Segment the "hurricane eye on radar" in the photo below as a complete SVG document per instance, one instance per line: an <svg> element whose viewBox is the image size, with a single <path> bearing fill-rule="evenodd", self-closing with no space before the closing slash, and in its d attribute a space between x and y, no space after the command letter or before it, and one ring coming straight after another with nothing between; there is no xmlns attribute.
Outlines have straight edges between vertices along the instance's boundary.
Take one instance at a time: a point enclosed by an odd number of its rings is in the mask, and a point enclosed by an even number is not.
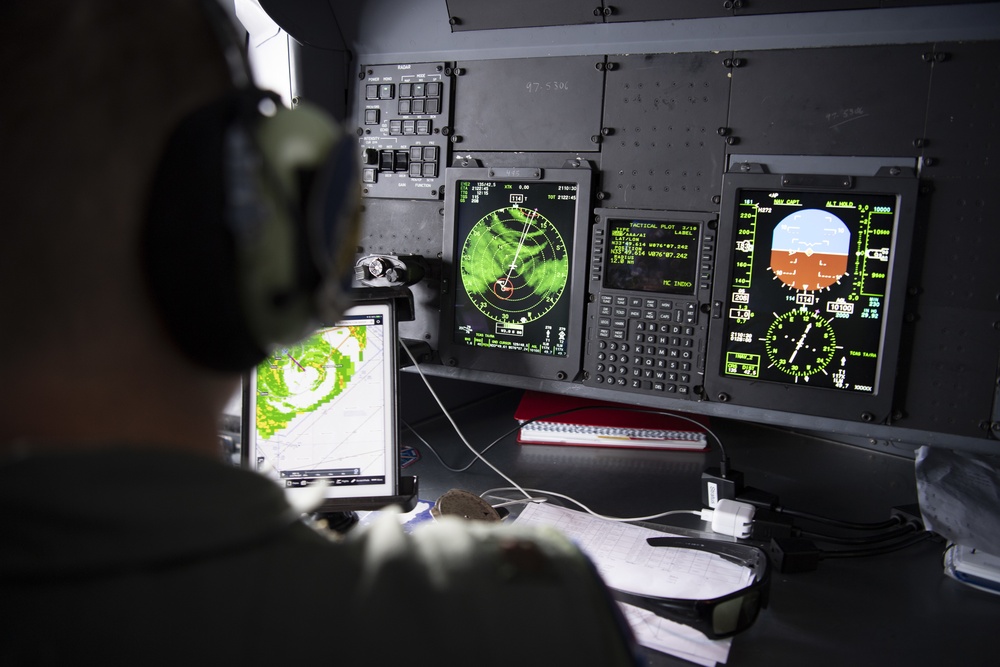
<svg viewBox="0 0 1000 667"><path fill-rule="evenodd" d="M568 281L569 261L564 240L553 223L537 210L514 206L494 210L476 222L464 241L459 262L464 289L478 310L491 319L500 322L523 324L536 320L545 315L558 301Z"/></svg>

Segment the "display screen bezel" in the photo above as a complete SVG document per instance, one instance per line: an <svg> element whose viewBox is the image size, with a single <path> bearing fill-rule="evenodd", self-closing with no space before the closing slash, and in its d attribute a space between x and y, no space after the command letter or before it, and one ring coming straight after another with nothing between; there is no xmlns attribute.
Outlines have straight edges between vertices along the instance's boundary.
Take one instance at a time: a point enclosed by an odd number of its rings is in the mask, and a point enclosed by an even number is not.
<svg viewBox="0 0 1000 667"><path fill-rule="evenodd" d="M397 375L395 317L392 306L387 302L368 302L353 305L339 318L318 329L317 333L348 326L379 326L382 332L383 349L378 364L372 368L373 375L368 380L376 384L382 398L375 431L382 433L378 445L379 474L331 474L327 475L295 474L280 470L266 460L266 447L261 446L257 418L258 369L254 368L245 375L243 382L243 441L241 455L243 467L262 473L282 487L292 503L296 504L302 499L315 501L314 481L321 477L326 480L317 510L331 510L376 509L385 505L399 494L400 480L398 422L396 399ZM365 477L381 477L372 482ZM273 354L279 354L282 348L277 348Z"/></svg>
<svg viewBox="0 0 1000 667"><path fill-rule="evenodd" d="M442 284L441 330L439 337L440 356L446 365L473 370L498 372L539 378L563 380L575 377L580 370L585 305L588 228L592 175L588 168L504 168L453 168L446 171L445 220L442 250L445 279ZM464 287L461 263L470 225L468 211L463 211L462 183L487 183L510 184L514 193L518 186L546 184L570 186L575 190L573 206L560 207L564 213L571 213L573 220L556 221L565 250L567 276L556 304L564 314L559 324L566 327L557 334L563 341L563 354L540 353L526 349L491 347L470 343L470 336L501 336L503 323L498 320L490 320L486 314L476 312ZM542 216L549 217L545 209L539 209ZM486 209L476 210L476 215Z"/></svg>
<svg viewBox="0 0 1000 667"><path fill-rule="evenodd" d="M717 400L802 414L833 417L847 420L882 423L890 418L899 356L907 273L909 268L917 191L916 179L909 176L862 176L841 178L837 187L829 179L789 178L780 174L734 173L725 176L715 279L713 288L712 313L706 369L707 397ZM870 391L856 391L831 387L818 387L790 376L780 381L725 372L731 327L727 325L738 289L735 264L739 259L736 243L746 241L740 237L740 204L744 192L767 193L779 196L796 191L828 195L830 200L849 201L853 196L887 196L895 199L895 217L892 228L877 348L877 357ZM776 321L787 312L768 312ZM753 287L741 298L753 299ZM798 308L793 304L788 313Z"/></svg>

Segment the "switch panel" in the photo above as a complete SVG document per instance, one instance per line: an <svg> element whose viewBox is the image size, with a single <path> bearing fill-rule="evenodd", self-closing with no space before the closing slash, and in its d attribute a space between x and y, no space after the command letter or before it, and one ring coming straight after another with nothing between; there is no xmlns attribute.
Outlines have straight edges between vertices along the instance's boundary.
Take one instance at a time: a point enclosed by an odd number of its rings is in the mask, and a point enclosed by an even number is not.
<svg viewBox="0 0 1000 667"><path fill-rule="evenodd" d="M369 197L404 199L440 199L443 195L443 177L450 141L452 80L449 68L444 62L364 66L361 71L357 113L359 142L359 156L363 177L363 195Z"/></svg>

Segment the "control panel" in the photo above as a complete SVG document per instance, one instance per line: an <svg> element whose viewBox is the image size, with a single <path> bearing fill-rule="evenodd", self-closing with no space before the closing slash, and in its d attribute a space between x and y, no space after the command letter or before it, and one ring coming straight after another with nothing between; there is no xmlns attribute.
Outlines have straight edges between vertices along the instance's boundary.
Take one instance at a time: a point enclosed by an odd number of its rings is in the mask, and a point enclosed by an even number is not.
<svg viewBox="0 0 1000 667"><path fill-rule="evenodd" d="M589 279L590 291L584 364L584 383L622 390L657 393L677 398L698 399L703 387L708 321L716 243L716 219L708 214L612 209L598 209L592 237Z"/></svg>
<svg viewBox="0 0 1000 667"><path fill-rule="evenodd" d="M416 63L412 64L372 65L363 67L359 76L361 82L358 93L360 154L363 195L370 197L412 199L439 199L442 193L443 173L447 163L447 151L451 129L451 69L444 63Z"/></svg>

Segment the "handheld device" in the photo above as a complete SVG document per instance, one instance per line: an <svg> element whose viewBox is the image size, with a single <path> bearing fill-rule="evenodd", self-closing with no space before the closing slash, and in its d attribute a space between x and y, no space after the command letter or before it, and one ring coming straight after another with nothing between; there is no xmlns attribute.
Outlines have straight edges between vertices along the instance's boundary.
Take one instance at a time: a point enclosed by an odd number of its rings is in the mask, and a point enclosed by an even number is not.
<svg viewBox="0 0 1000 667"><path fill-rule="evenodd" d="M317 487L324 487L319 511L345 511L377 509L398 501L400 486L396 392L396 339L394 313L390 302L371 302L351 306L339 320L327 324L299 344L278 348L249 374L244 386L244 465L273 479L285 489L291 500L316 493Z"/></svg>

